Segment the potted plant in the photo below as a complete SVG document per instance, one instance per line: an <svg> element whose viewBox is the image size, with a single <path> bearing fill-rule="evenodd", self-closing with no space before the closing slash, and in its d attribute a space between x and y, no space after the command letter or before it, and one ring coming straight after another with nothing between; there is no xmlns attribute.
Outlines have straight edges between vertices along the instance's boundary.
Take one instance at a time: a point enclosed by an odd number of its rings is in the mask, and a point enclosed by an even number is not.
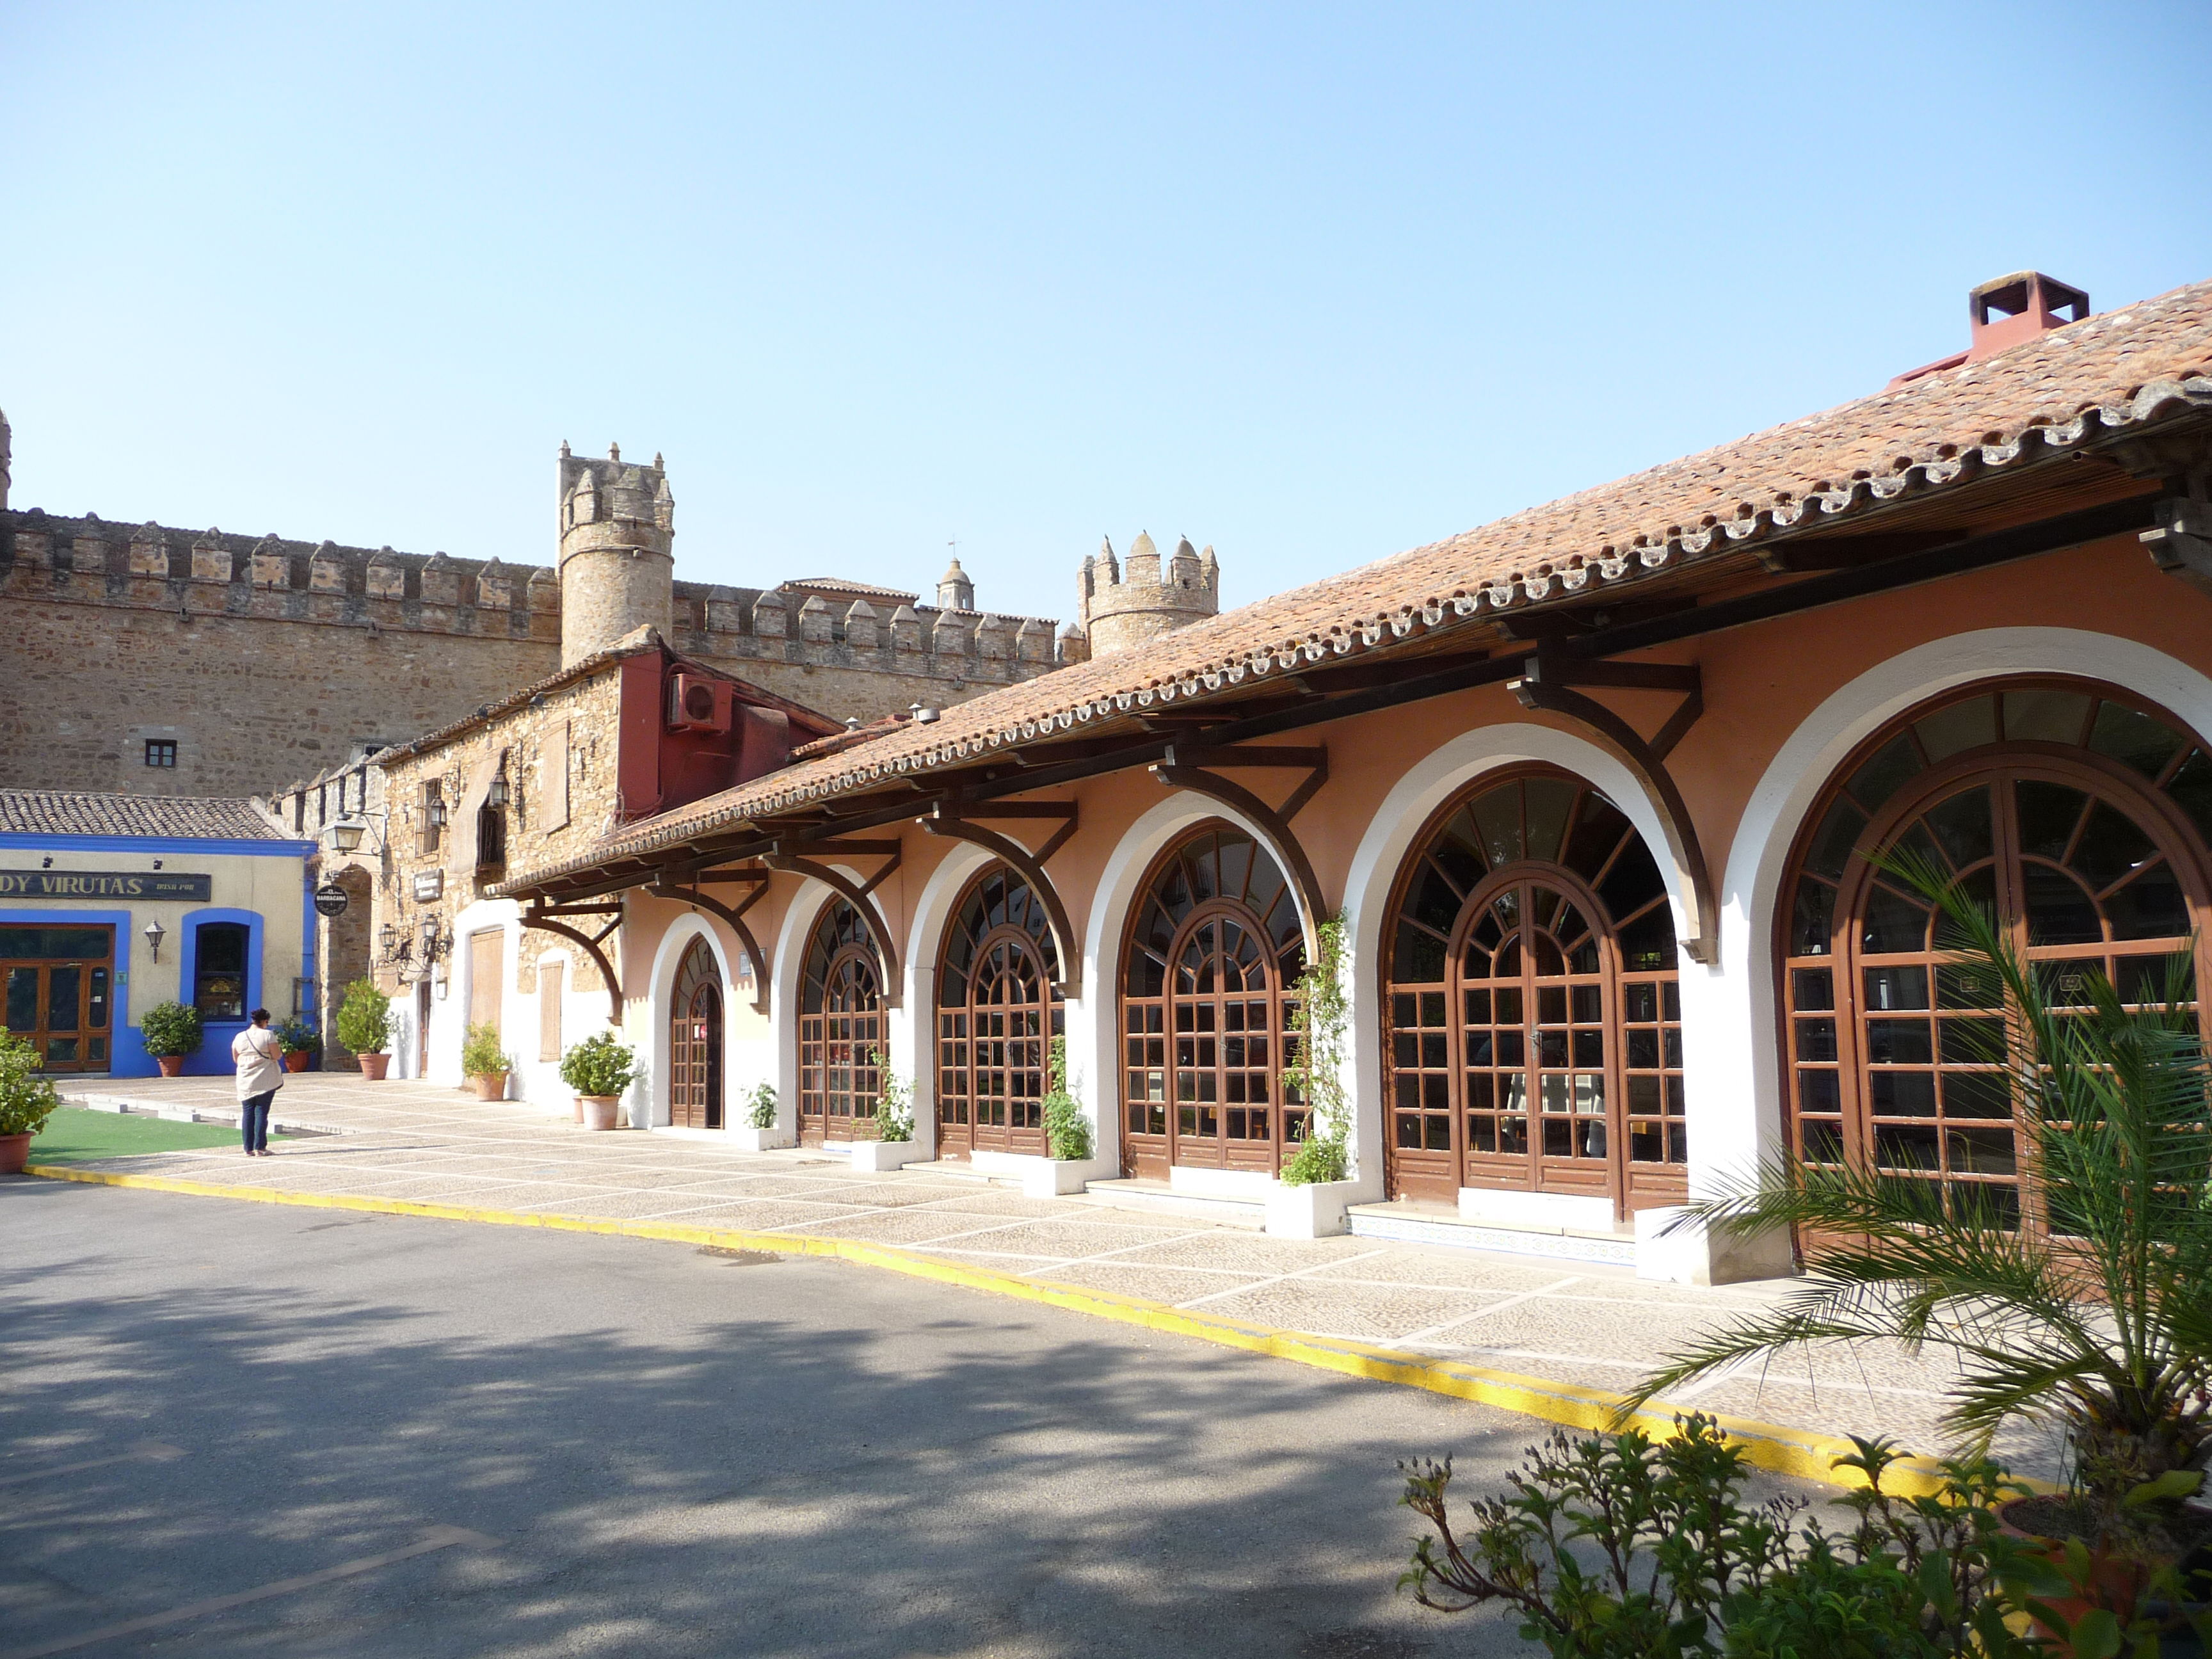
<svg viewBox="0 0 2212 1659"><path fill-rule="evenodd" d="M140 1028L144 1051L157 1060L161 1076L171 1079L181 1074L185 1057L198 1052L204 1041L202 1016L196 1007L170 1000L149 1008L142 1017Z"/></svg>
<svg viewBox="0 0 2212 1659"><path fill-rule="evenodd" d="M2212 1519L2185 1501L2201 1488L2212 1443L2212 1097L2187 954L2171 963L2162 996L2139 989L2130 1007L2100 974L2070 963L2063 994L2047 968L2022 961L2008 928L1931 864L1893 855L1881 867L1939 913L1947 951L1939 981L1944 1007L1989 1011L1999 1018L1946 1020L1946 1046L1963 1041L2010 1083L2014 1126L2045 1224L2023 1225L1990 1188L1784 1158L1723 1196L1690 1206L1683 1221L1731 1234L1795 1229L1806 1258L1806 1287L1776 1309L1713 1330L1638 1385L1636 1404L1739 1359L1795 1345L1881 1340L1951 1349L1960 1363L1947 1419L1978 1451L2008 1419L2041 1420L2063 1431L2070 1484L2063 1496L2008 1504L2006 1519L2058 1557L2087 1551L2095 1590L2125 1620L2150 1573L2205 1543Z"/></svg>
<svg viewBox="0 0 2212 1659"><path fill-rule="evenodd" d="M731 1130L732 1139L745 1150L763 1151L793 1145L795 1138L779 1126L779 1101L775 1085L763 1080L756 1084L744 1097L745 1122Z"/></svg>
<svg viewBox="0 0 2212 1659"><path fill-rule="evenodd" d="M366 978L352 981L347 988L337 1020L338 1041L355 1054L362 1076L370 1080L383 1080L391 1058L385 1050L391 1034L392 1018L390 1000Z"/></svg>
<svg viewBox="0 0 2212 1659"><path fill-rule="evenodd" d="M1279 1173L1279 1186L1267 1195L1265 1230L1272 1235L1309 1238L1346 1232L1349 1228L1347 1206L1352 1193L1347 1131L1352 1115L1342 1079L1348 1009L1343 989L1344 923L1339 917L1320 926L1318 957L1302 976L1291 1018L1281 1080L1284 1100L1304 1103L1304 1133Z"/></svg>
<svg viewBox="0 0 2212 1659"><path fill-rule="evenodd" d="M1093 1154L1092 1126L1067 1086L1066 1039L1054 1036L1048 1049L1048 1090L1041 1103L1047 1147L1047 1163L1024 1170L1024 1194L1035 1197L1053 1197L1081 1191L1085 1169Z"/></svg>
<svg viewBox="0 0 2212 1659"><path fill-rule="evenodd" d="M54 1083L38 1073L41 1058L37 1045L31 1041L0 1035L0 1174L19 1174L26 1168L32 1138L43 1130L49 1117L61 1103Z"/></svg>
<svg viewBox="0 0 2212 1659"><path fill-rule="evenodd" d="M634 1053L611 1030L599 1032L568 1048L560 1063L560 1077L577 1095L579 1120L590 1130L611 1130L616 1127L618 1098L635 1076Z"/></svg>
<svg viewBox="0 0 2212 1659"><path fill-rule="evenodd" d="M462 1066L465 1075L471 1079L480 1101L504 1100L509 1077L514 1068L514 1060L501 1049L499 1028L489 1023L467 1026L462 1056Z"/></svg>
<svg viewBox="0 0 2212 1659"><path fill-rule="evenodd" d="M914 1140L914 1122L911 1109L912 1086L892 1073L881 1050L872 1051L872 1064L878 1068L880 1082L872 1122L877 1134L872 1140L857 1139L850 1144L854 1170L882 1171L900 1168L921 1156Z"/></svg>
<svg viewBox="0 0 2212 1659"><path fill-rule="evenodd" d="M293 1073L305 1073L323 1045L319 1034L303 1019L295 1017L279 1023L275 1029L287 1071Z"/></svg>

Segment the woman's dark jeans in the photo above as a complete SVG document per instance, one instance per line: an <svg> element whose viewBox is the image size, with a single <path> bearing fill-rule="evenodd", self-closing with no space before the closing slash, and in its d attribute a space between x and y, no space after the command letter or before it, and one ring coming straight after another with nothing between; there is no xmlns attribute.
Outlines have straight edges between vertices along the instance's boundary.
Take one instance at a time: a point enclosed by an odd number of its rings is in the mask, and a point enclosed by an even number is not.
<svg viewBox="0 0 2212 1659"><path fill-rule="evenodd" d="M269 1115L276 1091L272 1090L247 1098L240 1103L240 1128L244 1149L249 1152L263 1151L266 1149Z"/></svg>

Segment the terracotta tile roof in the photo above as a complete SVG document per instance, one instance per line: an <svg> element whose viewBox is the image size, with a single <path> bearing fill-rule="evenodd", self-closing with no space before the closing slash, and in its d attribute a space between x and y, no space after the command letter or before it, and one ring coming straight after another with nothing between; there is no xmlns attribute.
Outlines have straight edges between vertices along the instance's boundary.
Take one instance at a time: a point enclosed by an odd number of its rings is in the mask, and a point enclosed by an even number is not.
<svg viewBox="0 0 2212 1659"><path fill-rule="evenodd" d="M870 742L807 761L616 832L584 857L510 880L506 890L686 840L707 830L823 801L895 776L923 773L1121 712L1206 693L1280 669L1372 647L1485 612L1584 597L1906 495L1941 490L2184 408L2212 409L2212 283L2200 283L2069 325L1992 358L1936 374L1199 622L1133 648L985 694Z"/></svg>
<svg viewBox="0 0 2212 1659"><path fill-rule="evenodd" d="M0 833L15 834L283 841L289 839L247 800L141 796L120 793L0 789Z"/></svg>

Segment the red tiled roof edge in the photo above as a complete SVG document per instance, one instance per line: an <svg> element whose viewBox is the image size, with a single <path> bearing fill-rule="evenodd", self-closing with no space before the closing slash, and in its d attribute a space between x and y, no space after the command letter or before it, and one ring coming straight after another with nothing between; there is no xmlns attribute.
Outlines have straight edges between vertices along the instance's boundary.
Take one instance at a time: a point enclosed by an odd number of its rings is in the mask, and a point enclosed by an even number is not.
<svg viewBox="0 0 2212 1659"><path fill-rule="evenodd" d="M708 829L823 800L890 777L925 772L1100 717L1202 693L1488 611L1563 600L1920 491L1942 489L2189 407L2212 410L2212 281L2072 324L1991 359L1934 374L1536 507L1181 629L1136 647L990 692L870 742L781 771L617 831L581 856L510 879L502 891L692 837Z"/></svg>

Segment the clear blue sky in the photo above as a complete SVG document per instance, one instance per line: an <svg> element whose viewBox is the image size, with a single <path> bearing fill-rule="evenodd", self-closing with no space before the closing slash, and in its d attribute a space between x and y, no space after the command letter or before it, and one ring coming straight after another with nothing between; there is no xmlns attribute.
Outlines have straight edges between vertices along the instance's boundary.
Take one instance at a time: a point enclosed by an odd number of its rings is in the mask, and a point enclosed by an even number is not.
<svg viewBox="0 0 2212 1659"><path fill-rule="evenodd" d="M2212 4L2185 0L2036 9L1971 4L1377 8L157 6L0 1L0 404L15 424L16 506L518 562L550 562L555 447L668 457L682 576L751 585L827 573L908 586L933 581L955 538L986 608L1068 615L1076 566L1104 533L1214 543L1237 603L1856 395L1964 343L1969 285L2031 264L2087 288L2102 309L2212 275Z"/></svg>

